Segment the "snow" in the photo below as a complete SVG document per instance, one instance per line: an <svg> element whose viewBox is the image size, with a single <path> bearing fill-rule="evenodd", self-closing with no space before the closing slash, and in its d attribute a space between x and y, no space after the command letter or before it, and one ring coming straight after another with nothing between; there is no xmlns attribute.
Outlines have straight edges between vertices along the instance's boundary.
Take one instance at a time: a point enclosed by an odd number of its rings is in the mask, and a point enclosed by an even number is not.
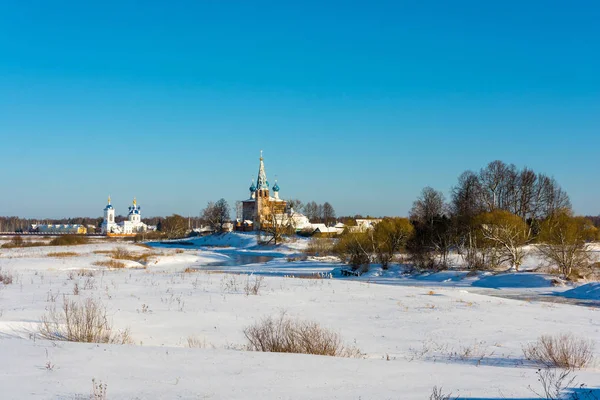
<svg viewBox="0 0 600 400"><path fill-rule="evenodd" d="M166 246L148 249L129 243L100 242L88 245L0 250L0 269L14 276L13 284L0 286L0 385L3 399L89 399L93 379L108 384L108 399L154 398L269 399L428 399L434 384L465 398L535 398L527 386L537 387L536 368L523 359L522 346L544 334L568 332L597 341L600 336L600 307L518 300L488 295L486 291L528 293L529 289L549 291L596 291L599 286L585 285L572 290L548 287L545 275L532 273L498 274L469 274L463 271L448 271L432 274L406 275L398 265L387 271L376 268L362 278L336 279L335 270L343 267L332 258L310 258L296 261L294 257L306 243L302 241L262 250L257 244L255 234L233 234L192 239L193 246L180 245L180 250ZM266 316L275 316L284 310L290 317L313 320L339 333L346 343L359 347L365 357L353 359L303 355L244 352L244 328ZM63 295L76 300L92 297L103 302L116 329L129 329L135 345L106 345L44 341L34 335L41 317L53 306L60 307ZM93 264L109 258L105 252L119 247L135 253L152 252L148 264L137 263L130 268L110 270ZM594 387L600 386L600 368L593 366L576 372L578 382ZM242 266L221 264L241 254L256 256L266 252L275 258ZM240 272L264 276L259 296L245 295L244 284L257 278ZM290 277L333 272L333 279L305 279ZM65 258L46 257L49 252L74 251L80 256ZM200 338L206 348L186 348L189 336ZM80 269L93 270L93 278L76 274ZM194 248L200 243L229 247ZM75 283L80 287L80 295L72 294ZM461 356L467 347L473 350L469 356ZM596 342L596 356L600 356L600 343ZM199 272L184 272L189 266Z"/></svg>
<svg viewBox="0 0 600 400"><path fill-rule="evenodd" d="M561 294L563 296L569 298L588 300L600 300L600 282L591 282L572 289L566 291Z"/></svg>
<svg viewBox="0 0 600 400"><path fill-rule="evenodd" d="M552 287L552 278L547 275L522 272L524 273L506 273L497 275L485 276L471 284L476 287L495 288L547 288Z"/></svg>

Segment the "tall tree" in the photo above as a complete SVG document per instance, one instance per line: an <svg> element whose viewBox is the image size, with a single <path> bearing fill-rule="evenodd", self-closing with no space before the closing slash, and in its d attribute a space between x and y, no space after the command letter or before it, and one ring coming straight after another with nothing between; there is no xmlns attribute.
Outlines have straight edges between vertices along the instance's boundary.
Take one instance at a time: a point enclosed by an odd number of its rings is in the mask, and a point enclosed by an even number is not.
<svg viewBox="0 0 600 400"><path fill-rule="evenodd" d="M318 206L316 202L312 201L311 201L304 206L304 212L306 216L310 221L311 222L318 222L319 214Z"/></svg>
<svg viewBox="0 0 600 400"><path fill-rule="evenodd" d="M530 226L518 216L507 211L501 210L485 213L480 215L475 219L484 244L494 246L498 256L498 264L507 263L513 268L518 271L528 251L524 246L532 241L532 231Z"/></svg>
<svg viewBox="0 0 600 400"><path fill-rule="evenodd" d="M444 196L441 192L429 187L425 187L422 191L420 196L413 204L410 214L411 220L414 220L424 224L432 224L435 220L440 218L446 214L446 208Z"/></svg>
<svg viewBox="0 0 600 400"><path fill-rule="evenodd" d="M335 211L333 207L329 202L325 202L323 205L323 222L328 226L333 222L335 221L335 217L336 217Z"/></svg>
<svg viewBox="0 0 600 400"><path fill-rule="evenodd" d="M224 225L230 221L230 209L228 204L225 199L222 198L215 203L211 202L208 203L202 214L203 218L209 225L213 229L218 232L224 232Z"/></svg>
<svg viewBox="0 0 600 400"><path fill-rule="evenodd" d="M187 219L182 216L177 214L173 214L173 215L165 218L164 220L160 221L159 230L164 233L167 238L178 238L185 237L187 233L188 229L188 223Z"/></svg>

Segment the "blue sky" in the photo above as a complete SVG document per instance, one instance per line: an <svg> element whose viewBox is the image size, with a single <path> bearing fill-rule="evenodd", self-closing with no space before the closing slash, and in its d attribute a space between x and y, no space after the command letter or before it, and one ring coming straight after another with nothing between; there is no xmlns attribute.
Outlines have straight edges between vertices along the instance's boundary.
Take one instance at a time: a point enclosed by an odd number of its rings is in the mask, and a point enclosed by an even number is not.
<svg viewBox="0 0 600 400"><path fill-rule="evenodd" d="M232 203L247 196L247 188L257 172L259 152L263 148L269 180L278 178L282 196L332 203L339 214L406 215L422 187L431 186L448 193L461 171L480 168L495 158L551 175L568 191L577 213L600 214L600 4L594 1L466 1L304 2L192 1L14 2L0 0L0 135L3 163L0 214L35 217L100 216L108 193L120 213L136 195L146 215L198 214L208 201L223 197Z"/></svg>

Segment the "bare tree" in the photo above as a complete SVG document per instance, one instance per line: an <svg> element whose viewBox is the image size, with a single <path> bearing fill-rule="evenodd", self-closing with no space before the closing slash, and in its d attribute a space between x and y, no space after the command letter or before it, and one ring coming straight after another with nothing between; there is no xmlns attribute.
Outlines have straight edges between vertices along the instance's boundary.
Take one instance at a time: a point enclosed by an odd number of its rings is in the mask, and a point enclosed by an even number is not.
<svg viewBox="0 0 600 400"><path fill-rule="evenodd" d="M500 201L499 201L501 192L503 187L503 182L505 181L508 169L508 166L500 160L497 160L490 163L483 169L481 171L479 175L480 182L482 189L482 199L485 204L488 211L492 211L498 208Z"/></svg>
<svg viewBox="0 0 600 400"><path fill-rule="evenodd" d="M323 205L323 222L328 226L334 221L336 216L335 211L333 207L329 202L325 202Z"/></svg>
<svg viewBox="0 0 600 400"><path fill-rule="evenodd" d="M424 224L432 224L435 220L440 218L446 214L446 206L444 196L441 192L429 187L425 187L422 191L420 196L413 204L410 214L411 220L414 220Z"/></svg>
<svg viewBox="0 0 600 400"><path fill-rule="evenodd" d="M295 212L292 208L282 209L281 207L284 202L279 202L271 201L268 206L268 212L265 216L265 218L260 227L261 233L266 236L266 240L263 241L267 244L272 243L276 245L280 244L283 240L284 235L286 235L294 233L296 228L294 214L295 216Z"/></svg>
<svg viewBox="0 0 600 400"><path fill-rule="evenodd" d="M210 202L207 205L202 214L204 219L215 231L220 232L224 232L224 225L230 221L230 211L229 206L225 199L219 199L216 203Z"/></svg>
<svg viewBox="0 0 600 400"><path fill-rule="evenodd" d="M317 203L313 201L311 201L304 206L304 212L307 218L312 222L317 222L319 217L319 212Z"/></svg>
<svg viewBox="0 0 600 400"><path fill-rule="evenodd" d="M304 205L302 201L298 199L292 199L288 201L288 206L296 212L297 212L301 213L304 207Z"/></svg>
<svg viewBox="0 0 600 400"><path fill-rule="evenodd" d="M497 210L496 211L479 215L476 220L479 227L482 238L490 244L496 246L495 250L497 251L499 263L509 263L511 267L518 271L528 251L523 247L529 243L532 237L531 228L518 216L507 211Z"/></svg>

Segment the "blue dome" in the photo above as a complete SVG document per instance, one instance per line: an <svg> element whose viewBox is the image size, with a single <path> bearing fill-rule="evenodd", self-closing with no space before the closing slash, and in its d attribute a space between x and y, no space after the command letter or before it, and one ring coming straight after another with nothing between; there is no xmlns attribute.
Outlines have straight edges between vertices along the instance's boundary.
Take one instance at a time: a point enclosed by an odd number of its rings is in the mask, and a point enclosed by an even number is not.
<svg viewBox="0 0 600 400"><path fill-rule="evenodd" d="M256 187L253 181L252 184L249 189L251 191L249 192L254 192L256 191Z"/></svg>
<svg viewBox="0 0 600 400"><path fill-rule="evenodd" d="M273 185L273 190L274 192L278 192L280 189L277 182L276 182L274 186Z"/></svg>
<svg viewBox="0 0 600 400"><path fill-rule="evenodd" d="M108 204L105 208L106 210L111 209L113 209L113 206L110 204Z"/></svg>

